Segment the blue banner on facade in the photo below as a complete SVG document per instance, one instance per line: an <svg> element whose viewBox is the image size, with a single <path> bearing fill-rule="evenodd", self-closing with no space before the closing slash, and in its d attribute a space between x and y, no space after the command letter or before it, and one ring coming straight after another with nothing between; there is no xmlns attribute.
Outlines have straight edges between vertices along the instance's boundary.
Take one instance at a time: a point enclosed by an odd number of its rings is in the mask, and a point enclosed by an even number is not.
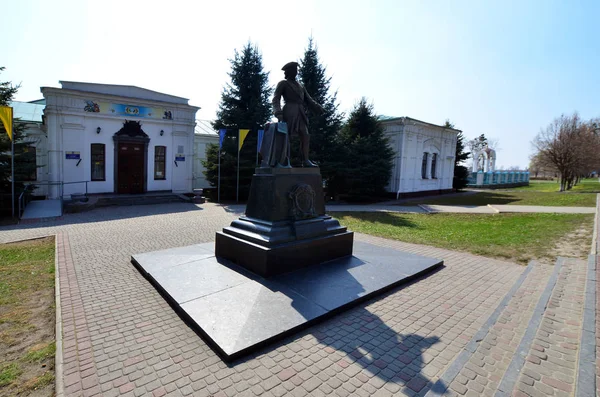
<svg viewBox="0 0 600 397"><path fill-rule="evenodd" d="M112 104L111 112L117 114L138 117L151 117L153 113L153 109L148 107L127 105L123 104Z"/></svg>

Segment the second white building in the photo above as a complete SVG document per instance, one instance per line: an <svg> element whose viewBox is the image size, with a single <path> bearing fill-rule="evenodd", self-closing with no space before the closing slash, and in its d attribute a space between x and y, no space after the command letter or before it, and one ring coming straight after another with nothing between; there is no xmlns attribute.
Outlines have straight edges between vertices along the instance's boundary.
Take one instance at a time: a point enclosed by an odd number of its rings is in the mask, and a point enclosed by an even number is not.
<svg viewBox="0 0 600 397"><path fill-rule="evenodd" d="M454 173L454 164L458 130L425 122L408 117L384 117L379 118L390 144L395 153L392 175L387 188L389 192L396 193L396 197L415 195L421 192L442 193L451 191Z"/></svg>

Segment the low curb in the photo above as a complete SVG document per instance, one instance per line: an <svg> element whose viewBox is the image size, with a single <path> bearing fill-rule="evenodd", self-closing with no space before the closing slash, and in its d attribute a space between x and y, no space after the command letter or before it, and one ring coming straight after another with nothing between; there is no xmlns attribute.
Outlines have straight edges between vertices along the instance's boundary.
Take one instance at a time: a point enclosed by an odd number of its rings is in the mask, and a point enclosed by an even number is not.
<svg viewBox="0 0 600 397"><path fill-rule="evenodd" d="M600 226L599 222L600 214L600 194L597 194L596 211L596 215L594 219L593 234L590 254L593 255L598 255L599 250L598 237L598 229Z"/></svg>
<svg viewBox="0 0 600 397"><path fill-rule="evenodd" d="M55 310L56 314L55 337L56 340L55 345L55 393L56 397L60 397L64 396L63 364L62 333L62 322L60 294L60 288L58 250L58 234L54 235L55 241Z"/></svg>
<svg viewBox="0 0 600 397"><path fill-rule="evenodd" d="M418 204L417 206L423 210L427 213L436 213L439 212L435 210L428 206L429 205L423 204Z"/></svg>
<svg viewBox="0 0 600 397"><path fill-rule="evenodd" d="M576 390L575 396L580 397L594 396L596 389L596 288L596 256L590 255L588 259L588 263L586 275L586 284L581 336L581 345L579 350L578 359Z"/></svg>

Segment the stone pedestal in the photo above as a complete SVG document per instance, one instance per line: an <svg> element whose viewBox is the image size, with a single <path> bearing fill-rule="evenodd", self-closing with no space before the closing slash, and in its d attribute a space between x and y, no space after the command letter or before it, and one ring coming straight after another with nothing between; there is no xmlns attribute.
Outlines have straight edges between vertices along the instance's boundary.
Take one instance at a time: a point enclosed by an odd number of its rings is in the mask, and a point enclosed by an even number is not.
<svg viewBox="0 0 600 397"><path fill-rule="evenodd" d="M231 261L263 277L268 277L352 255L353 235L335 219L325 214L325 209L321 175L319 168L258 168L253 178L245 215L216 234L215 255Z"/></svg>

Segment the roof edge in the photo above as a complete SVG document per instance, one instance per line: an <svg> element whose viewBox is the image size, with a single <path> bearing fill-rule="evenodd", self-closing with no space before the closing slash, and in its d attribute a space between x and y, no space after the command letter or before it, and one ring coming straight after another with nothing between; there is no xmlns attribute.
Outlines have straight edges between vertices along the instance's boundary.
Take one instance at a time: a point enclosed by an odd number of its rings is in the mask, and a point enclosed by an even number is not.
<svg viewBox="0 0 600 397"><path fill-rule="evenodd" d="M436 127L443 129L455 131L459 132L463 132L462 130L454 128L438 125L420 120L413 118L405 116L401 116L403 117L394 117L383 119L378 120L383 123L388 122L400 121L405 122L403 121L408 120L431 126Z"/></svg>
<svg viewBox="0 0 600 397"><path fill-rule="evenodd" d="M126 85L103 83L82 82L74 81L59 80L60 88L54 86L54 88L77 91L84 92L90 92L107 95L120 96L118 95L108 93L82 89L87 87L91 88L96 87L110 87L141 90L153 94L159 95L189 106L189 98L186 98L164 93L149 89L132 85ZM131 96L131 98L150 100L153 99L136 96ZM162 102L168 102L163 100Z"/></svg>

